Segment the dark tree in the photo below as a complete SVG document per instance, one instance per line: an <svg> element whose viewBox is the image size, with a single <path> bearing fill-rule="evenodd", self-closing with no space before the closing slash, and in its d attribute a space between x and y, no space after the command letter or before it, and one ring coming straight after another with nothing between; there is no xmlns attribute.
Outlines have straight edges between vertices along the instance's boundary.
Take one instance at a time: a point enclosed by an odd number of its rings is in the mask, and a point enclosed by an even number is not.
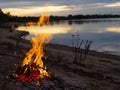
<svg viewBox="0 0 120 90"><path fill-rule="evenodd" d="M1 8L0 10L0 22L5 22L9 21L9 13L5 14L2 10Z"/></svg>

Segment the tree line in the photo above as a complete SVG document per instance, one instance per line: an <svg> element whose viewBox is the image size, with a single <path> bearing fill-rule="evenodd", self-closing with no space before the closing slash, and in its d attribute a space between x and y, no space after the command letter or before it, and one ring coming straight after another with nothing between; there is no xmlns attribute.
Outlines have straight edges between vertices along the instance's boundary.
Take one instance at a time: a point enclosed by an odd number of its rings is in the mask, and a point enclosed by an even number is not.
<svg viewBox="0 0 120 90"><path fill-rule="evenodd" d="M84 19L89 19L104 18L120 18L120 15L105 14L103 15L93 14L95 15L75 15L61 16L55 16L51 15L50 18L51 21L65 20L69 20ZM31 16L23 16L25 17L13 16L9 14L11 13L7 13L5 14L2 10L1 8L0 11L0 22L25 22L32 21L37 22L37 21L39 17Z"/></svg>

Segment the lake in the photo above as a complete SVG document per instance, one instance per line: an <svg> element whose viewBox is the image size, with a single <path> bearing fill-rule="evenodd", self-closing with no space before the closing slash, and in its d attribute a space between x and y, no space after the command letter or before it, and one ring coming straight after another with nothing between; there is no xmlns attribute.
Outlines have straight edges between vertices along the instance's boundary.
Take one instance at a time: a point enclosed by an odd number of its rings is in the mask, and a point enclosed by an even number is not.
<svg viewBox="0 0 120 90"><path fill-rule="evenodd" d="M58 44L62 45L73 46L72 44L73 42L73 38L76 40L76 37L80 39L79 41L84 40L84 41L88 40L92 41L91 47L90 48L91 50L95 50L100 52L104 52L113 54L120 55L120 18L110 18L108 19L92 19L76 20L66 21L52 22L42 27L34 26L35 27L24 26L20 26L16 29L19 30L30 31L30 35L26 36L26 39L30 39L34 36L33 32L38 33L43 33L48 32L46 33L51 33L53 36L52 41L51 39L50 43ZM73 34L74 35L76 36L73 37Z"/></svg>

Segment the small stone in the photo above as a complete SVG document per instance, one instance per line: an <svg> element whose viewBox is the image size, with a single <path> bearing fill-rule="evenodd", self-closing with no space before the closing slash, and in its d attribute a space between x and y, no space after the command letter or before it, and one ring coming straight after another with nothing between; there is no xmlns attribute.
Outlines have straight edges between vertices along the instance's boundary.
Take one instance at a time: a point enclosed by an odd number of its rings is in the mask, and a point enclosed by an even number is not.
<svg viewBox="0 0 120 90"><path fill-rule="evenodd" d="M18 82L14 84L16 85L14 86L20 86L22 85Z"/></svg>
<svg viewBox="0 0 120 90"><path fill-rule="evenodd" d="M4 77L7 79L9 79L9 77L7 76Z"/></svg>

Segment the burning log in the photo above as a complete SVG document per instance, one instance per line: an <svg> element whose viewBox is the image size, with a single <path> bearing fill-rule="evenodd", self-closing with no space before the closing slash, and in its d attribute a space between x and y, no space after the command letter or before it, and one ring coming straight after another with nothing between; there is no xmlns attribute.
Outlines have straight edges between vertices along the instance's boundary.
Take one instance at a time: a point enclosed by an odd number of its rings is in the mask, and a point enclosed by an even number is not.
<svg viewBox="0 0 120 90"><path fill-rule="evenodd" d="M34 63L31 63L31 65L18 66L17 65L16 70L17 71L12 74L12 78L16 79L20 81L26 82L33 83L40 81L41 79L45 79L50 78L50 72L48 72L49 74L49 76L42 74L44 75L40 74L39 68L40 69L48 71L46 68L40 67Z"/></svg>

